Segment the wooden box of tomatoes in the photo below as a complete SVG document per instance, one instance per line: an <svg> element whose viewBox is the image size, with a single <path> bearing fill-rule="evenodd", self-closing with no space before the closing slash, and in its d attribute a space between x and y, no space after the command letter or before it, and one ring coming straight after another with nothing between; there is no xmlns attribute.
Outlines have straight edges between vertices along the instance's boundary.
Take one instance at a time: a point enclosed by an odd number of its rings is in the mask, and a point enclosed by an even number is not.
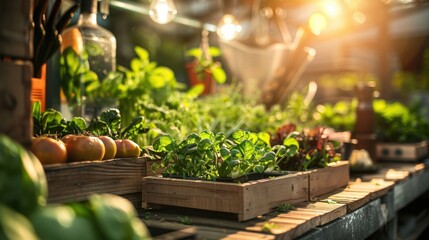
<svg viewBox="0 0 429 240"><path fill-rule="evenodd" d="M67 135L60 140L62 141L47 137L42 137L34 138L31 149L43 164L48 183L48 201L53 203L85 200L90 194L99 193L109 193L119 195L127 198L137 206L141 205L141 179L146 176L157 174L151 170L151 166L155 161L147 155L142 156L140 148L137 144L130 140L114 140L108 137L98 137L78 135Z"/></svg>
<svg viewBox="0 0 429 240"><path fill-rule="evenodd" d="M119 158L107 160L75 162L60 164L45 165L44 168L47 178L48 184L48 202L54 203L85 200L91 193L108 193L120 195L128 199L136 206L141 206L141 192L142 186L141 179L146 176L155 174L150 167L157 160L153 160L147 156L135 158Z"/></svg>

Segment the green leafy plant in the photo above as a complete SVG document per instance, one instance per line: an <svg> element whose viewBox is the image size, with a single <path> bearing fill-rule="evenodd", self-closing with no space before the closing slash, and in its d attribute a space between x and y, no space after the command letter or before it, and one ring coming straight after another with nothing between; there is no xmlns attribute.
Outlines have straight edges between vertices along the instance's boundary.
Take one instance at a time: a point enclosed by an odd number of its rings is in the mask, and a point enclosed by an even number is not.
<svg viewBox="0 0 429 240"><path fill-rule="evenodd" d="M86 130L87 126L87 122L83 118L79 117L74 117L69 121L63 118L62 114L58 111L54 109L48 109L42 113L41 109L40 102L35 102L32 107L33 129L33 134L37 136L44 135L57 135L59 138L68 134L81 134Z"/></svg>
<svg viewBox="0 0 429 240"><path fill-rule="evenodd" d="M318 121L320 125L325 126L331 127L339 131L353 131L354 125L356 120L356 116L355 112L357 107L358 102L356 98L351 100L342 100L338 101L334 104L321 104L316 107L316 112L313 114Z"/></svg>
<svg viewBox="0 0 429 240"><path fill-rule="evenodd" d="M144 212L143 217L144 220L150 220L152 217L152 213L150 212L146 212L148 211Z"/></svg>
<svg viewBox="0 0 429 240"><path fill-rule="evenodd" d="M102 112L99 117L98 117L91 122L87 130L98 136L106 135L111 137L114 139L134 139L141 134L147 133L149 129L148 124L143 116L139 116L133 119L129 124L124 127L122 125L122 120L121 115L119 110L115 108L111 108Z"/></svg>
<svg viewBox="0 0 429 240"><path fill-rule="evenodd" d="M378 100L373 103L376 119L376 131L378 140L388 142L416 142L429 139L429 123L420 115L418 111L408 107L400 102L396 102L390 103L383 100Z"/></svg>
<svg viewBox="0 0 429 240"><path fill-rule="evenodd" d="M296 131L296 124L286 124L280 127L279 127L271 140L274 146L286 146L288 150L287 152L283 154L283 158L279 161L279 165L282 170L291 170L304 171L313 168L327 167L328 163L340 160L340 156L336 152L336 147L337 143L334 141L330 141L328 137L324 133L324 128L317 127L300 131Z"/></svg>
<svg viewBox="0 0 429 240"><path fill-rule="evenodd" d="M397 101L391 102L381 99L375 99L373 102L373 107L376 120L374 123L378 140L388 142L417 142L422 140L429 139L429 123L422 115L420 111L420 106L409 106ZM335 104L327 104L318 106L316 114L320 124L327 127L332 127L338 130L352 131L356 120L356 116L355 112L358 104L356 98L349 101L340 101Z"/></svg>
<svg viewBox="0 0 429 240"><path fill-rule="evenodd" d="M392 84L394 89L405 96L409 96L410 93L414 91L423 91L421 90L429 91L429 49L425 49L422 55L422 59L420 71L415 72L405 71L398 71L393 74Z"/></svg>
<svg viewBox="0 0 429 240"><path fill-rule="evenodd" d="M174 175L186 178L191 177L209 180L215 180L219 178L237 178L252 172L261 173L272 170L277 169L276 154L271 149L264 134L258 134L238 129L227 139L225 133L221 132L215 134L209 131L203 131L199 134L191 133L181 141L177 141L170 135L163 135L154 140L153 147L155 151L164 154L162 163L159 167L165 168L164 173L168 175Z"/></svg>
<svg viewBox="0 0 429 240"><path fill-rule="evenodd" d="M295 207L291 204L284 203L278 206L276 211L282 213L286 213L290 211L295 209Z"/></svg>
<svg viewBox="0 0 429 240"><path fill-rule="evenodd" d="M272 230L279 227L278 226L276 223L272 222L264 222L262 225L262 230L263 232L272 233Z"/></svg>
<svg viewBox="0 0 429 240"><path fill-rule="evenodd" d="M32 109L33 125L33 132L35 136L46 135L55 135L58 137L62 137L69 134L83 134L99 136L109 136L115 139L136 139L139 135L147 133L149 129L149 124L143 116L139 116L133 119L129 124L124 126L122 125L123 121L119 110L114 108L105 110L88 124L86 120L80 117L74 117L69 121L64 118L60 112L54 109L48 109L41 113L40 102L35 102Z"/></svg>
<svg viewBox="0 0 429 240"><path fill-rule="evenodd" d="M324 199L326 200L321 200L321 202L324 202L330 204L339 204L337 202L331 199Z"/></svg>
<svg viewBox="0 0 429 240"><path fill-rule="evenodd" d="M212 76L218 84L223 84L226 80L226 74L219 61L214 61L213 58L221 56L221 52L219 48L213 46L209 46L206 51L203 47L189 49L186 53L186 56L194 58L193 62L195 63L194 70L200 80L204 79L206 73Z"/></svg>
<svg viewBox="0 0 429 240"><path fill-rule="evenodd" d="M177 82L172 71L168 68L159 66L149 58L149 53L143 48L135 46L135 56L130 62L129 67L118 66L117 71L111 73L99 84L93 83L90 87L92 96L97 99L113 99L117 101L123 122L130 122L140 116L145 116L149 130L147 134L139 134L134 140L141 145L149 145L161 134L168 134L178 139L182 139L192 132L200 132L204 130L215 132L224 132L228 138L236 129L244 129L254 132L270 131L275 130L275 126L294 116L303 116L299 103L285 109L279 106L273 106L269 111L255 100L245 99L239 93L241 88L235 84L223 86L222 92L218 91L216 95L210 95L204 98L197 98L200 93L196 88L184 92L185 86ZM212 56L218 56L221 52L212 47ZM190 55L201 56L199 51L191 51ZM62 57L75 54L66 52ZM79 92L76 84L76 94L81 93ZM75 79L80 79L78 74Z"/></svg>
<svg viewBox="0 0 429 240"><path fill-rule="evenodd" d="M193 221L192 220L192 219L187 216L181 217L180 216L178 217L181 223L187 225L191 225Z"/></svg>

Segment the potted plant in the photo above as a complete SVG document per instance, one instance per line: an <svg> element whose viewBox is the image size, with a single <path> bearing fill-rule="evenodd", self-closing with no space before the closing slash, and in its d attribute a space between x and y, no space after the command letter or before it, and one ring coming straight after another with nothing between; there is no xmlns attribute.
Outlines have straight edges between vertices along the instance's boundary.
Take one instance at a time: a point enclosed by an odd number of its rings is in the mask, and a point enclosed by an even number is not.
<svg viewBox="0 0 429 240"><path fill-rule="evenodd" d="M209 46L208 39L208 32L205 30L203 30L202 35L202 40L201 45L197 48L192 48L186 52L186 56L193 57L193 61L186 64L186 66L190 83L191 86L195 86L198 84L202 84L204 87L202 94L203 95L214 93L216 89L216 84L221 84L225 83L226 79L226 74L219 61L214 61L213 58L221 56L221 52L219 48L211 46Z"/></svg>

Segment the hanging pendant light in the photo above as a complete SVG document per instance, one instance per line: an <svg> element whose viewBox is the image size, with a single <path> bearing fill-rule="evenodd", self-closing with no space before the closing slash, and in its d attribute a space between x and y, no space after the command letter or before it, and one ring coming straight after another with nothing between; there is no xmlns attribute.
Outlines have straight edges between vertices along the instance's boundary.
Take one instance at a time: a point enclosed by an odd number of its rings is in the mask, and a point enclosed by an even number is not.
<svg viewBox="0 0 429 240"><path fill-rule="evenodd" d="M241 26L234 16L230 14L227 14L222 17L217 26L217 33L222 39L227 40L231 40L237 37L238 35L241 31Z"/></svg>
<svg viewBox="0 0 429 240"><path fill-rule="evenodd" d="M217 33L220 38L227 41L237 38L237 37L240 33L242 29L242 28L239 22L236 18L232 13L233 6L235 3L235 1L228 0L224 0L224 5L225 7L224 14L217 24Z"/></svg>
<svg viewBox="0 0 429 240"><path fill-rule="evenodd" d="M172 0L153 0L150 6L149 11L149 15L151 19L155 22L160 24L164 24L168 23L174 19L177 14L177 10Z"/></svg>

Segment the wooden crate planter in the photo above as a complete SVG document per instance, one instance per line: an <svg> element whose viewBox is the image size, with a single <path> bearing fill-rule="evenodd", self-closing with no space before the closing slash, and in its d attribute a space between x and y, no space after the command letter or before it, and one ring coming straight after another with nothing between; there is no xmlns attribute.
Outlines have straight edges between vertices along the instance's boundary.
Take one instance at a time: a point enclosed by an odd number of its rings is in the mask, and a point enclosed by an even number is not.
<svg viewBox="0 0 429 240"><path fill-rule="evenodd" d="M315 200L317 197L325 194L339 189L348 185L350 180L349 165L349 161L341 161L337 162L331 163L326 168L322 168L309 171L309 201Z"/></svg>
<svg viewBox="0 0 429 240"><path fill-rule="evenodd" d="M48 201L52 203L85 200L90 194L97 193L108 193L121 195L127 198L137 206L141 205L141 178L150 175L154 175L149 166L154 162L146 157L140 157L138 158L126 158L101 161L97 161L79 162L63 164L48 165L44 167L48 183Z"/></svg>
<svg viewBox="0 0 429 240"><path fill-rule="evenodd" d="M403 161L410 162L417 161L427 156L428 156L428 141L423 141L416 143L376 143L376 156L377 160L386 160Z"/></svg>
<svg viewBox="0 0 429 240"><path fill-rule="evenodd" d="M164 205L231 213L237 214L238 220L243 221L251 219L271 211L276 207L283 203L294 203L306 201L308 197L308 173L294 173L273 178L268 178L242 183L230 183L180 179L172 178L151 176L143 178L143 186L142 197L143 201L142 208L148 208L152 205Z"/></svg>

